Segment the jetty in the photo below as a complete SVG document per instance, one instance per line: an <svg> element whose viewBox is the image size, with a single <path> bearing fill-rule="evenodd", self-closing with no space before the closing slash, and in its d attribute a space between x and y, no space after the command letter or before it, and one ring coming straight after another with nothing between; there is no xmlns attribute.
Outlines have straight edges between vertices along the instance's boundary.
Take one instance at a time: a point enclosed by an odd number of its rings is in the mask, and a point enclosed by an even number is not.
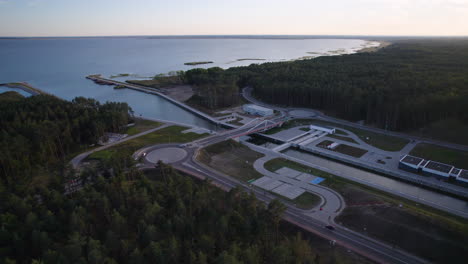
<svg viewBox="0 0 468 264"><path fill-rule="evenodd" d="M119 86L138 91L159 96L180 107L194 114L215 124L225 126L226 124L196 109L189 106L166 95L159 89L155 88L151 88L135 84L132 84L104 78L100 75L96 74L97 75L92 75L86 76L86 78L93 81L98 84L103 85L112 85Z"/></svg>

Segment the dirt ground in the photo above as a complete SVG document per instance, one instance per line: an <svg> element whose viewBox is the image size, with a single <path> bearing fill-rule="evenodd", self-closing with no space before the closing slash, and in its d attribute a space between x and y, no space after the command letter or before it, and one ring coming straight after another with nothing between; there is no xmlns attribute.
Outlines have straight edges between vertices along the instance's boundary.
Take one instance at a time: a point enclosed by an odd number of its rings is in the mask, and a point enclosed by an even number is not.
<svg viewBox="0 0 468 264"><path fill-rule="evenodd" d="M465 263L468 256L468 237L464 231L457 230L443 222L431 217L422 215L409 208L385 199L373 194L352 186L346 185L341 188L340 193L344 196L347 206L343 212L335 221L351 229L386 242L394 247L399 248L420 256L435 263Z"/></svg>
<svg viewBox="0 0 468 264"><path fill-rule="evenodd" d="M175 85L177 86L173 86L162 88L159 89L163 91L163 93L172 98L178 101L183 102L184 102L194 95L193 87L189 85Z"/></svg>

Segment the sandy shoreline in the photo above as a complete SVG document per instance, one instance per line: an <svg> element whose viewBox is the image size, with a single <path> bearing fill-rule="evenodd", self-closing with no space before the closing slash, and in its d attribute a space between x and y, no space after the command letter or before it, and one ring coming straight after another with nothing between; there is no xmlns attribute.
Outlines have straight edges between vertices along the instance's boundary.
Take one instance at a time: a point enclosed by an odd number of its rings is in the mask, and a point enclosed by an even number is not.
<svg viewBox="0 0 468 264"><path fill-rule="evenodd" d="M391 42L385 41L371 41L374 42L378 42L379 44L378 46L372 47L364 47L355 52L358 52L356 53L370 52L374 52L380 49L388 46L392 44Z"/></svg>

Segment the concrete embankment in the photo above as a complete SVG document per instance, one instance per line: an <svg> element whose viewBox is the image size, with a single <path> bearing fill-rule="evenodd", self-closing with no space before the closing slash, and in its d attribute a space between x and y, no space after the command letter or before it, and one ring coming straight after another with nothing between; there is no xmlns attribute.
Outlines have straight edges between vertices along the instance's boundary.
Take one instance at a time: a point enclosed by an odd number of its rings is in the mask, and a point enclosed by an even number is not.
<svg viewBox="0 0 468 264"><path fill-rule="evenodd" d="M225 124L202 112L189 106L170 97L160 92L158 89L145 87L140 85L133 84L121 82L100 77L99 75L92 75L85 77L91 80L98 84L107 85L115 85L124 86L127 88L142 92L159 96L180 107L194 114L211 122L215 124L222 125L224 126Z"/></svg>

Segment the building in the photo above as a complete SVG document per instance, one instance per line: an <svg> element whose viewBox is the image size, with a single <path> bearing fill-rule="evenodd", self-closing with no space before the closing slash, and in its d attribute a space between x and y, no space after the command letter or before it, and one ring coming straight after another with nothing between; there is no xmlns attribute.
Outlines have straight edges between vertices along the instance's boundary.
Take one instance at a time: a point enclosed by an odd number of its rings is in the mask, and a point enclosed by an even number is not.
<svg viewBox="0 0 468 264"><path fill-rule="evenodd" d="M267 108L252 104L247 104L242 106L243 110L244 111L249 114L253 115L266 116L270 116L274 114L274 111L271 109Z"/></svg>
<svg viewBox="0 0 468 264"><path fill-rule="evenodd" d="M427 161L422 168L423 174L429 176L435 176L439 178L443 177L444 178L449 178L451 174L451 172L454 168L453 166L446 164L433 161Z"/></svg>
<svg viewBox="0 0 468 264"><path fill-rule="evenodd" d="M336 131L336 129L334 128L322 126L311 125L308 127L312 130L316 130L325 132L329 134L334 134Z"/></svg>
<svg viewBox="0 0 468 264"><path fill-rule="evenodd" d="M452 169L452 170L450 174L451 177L457 178L460 174L462 170L457 168L456 168Z"/></svg>
<svg viewBox="0 0 468 264"><path fill-rule="evenodd" d="M415 157L410 155L406 155L401 159L400 159L398 167L403 170L416 173L420 171L421 167L424 162L424 159L417 157Z"/></svg>
<svg viewBox="0 0 468 264"><path fill-rule="evenodd" d="M461 169L456 179L463 182L468 183L468 170Z"/></svg>

